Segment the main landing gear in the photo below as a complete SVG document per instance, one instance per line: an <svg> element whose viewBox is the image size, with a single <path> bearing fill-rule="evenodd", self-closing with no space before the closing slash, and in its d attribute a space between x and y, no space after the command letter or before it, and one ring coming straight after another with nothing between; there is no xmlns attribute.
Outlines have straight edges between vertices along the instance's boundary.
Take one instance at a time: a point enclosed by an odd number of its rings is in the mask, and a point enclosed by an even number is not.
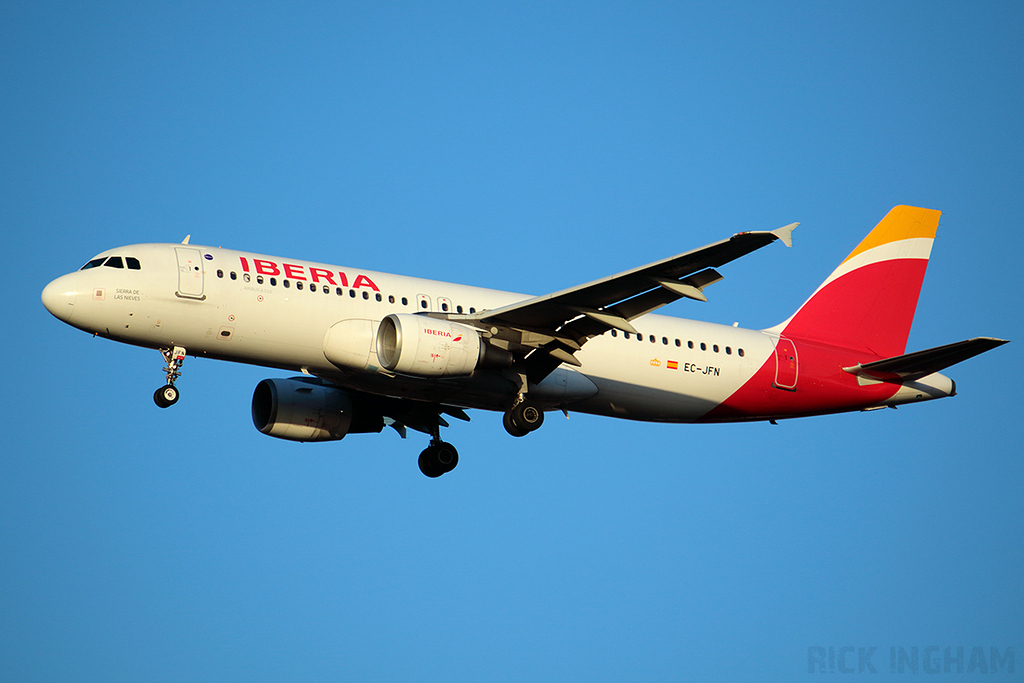
<svg viewBox="0 0 1024 683"><path fill-rule="evenodd" d="M155 404L162 408L166 408L176 403L179 398L179 392L174 385L175 380L181 375L180 369L185 358L186 352L184 348L175 346L171 349L160 349L161 353L165 360L166 385L156 390L154 397Z"/></svg>
<svg viewBox="0 0 1024 683"><path fill-rule="evenodd" d="M438 413L436 423L432 419L429 427L421 430L431 433L431 444L421 452L418 461L421 472L428 477L435 478L453 470L457 466L459 458L458 453L454 446L441 440L439 434L441 424L447 425ZM544 412L539 406L520 397L516 404L504 414L503 422L506 429L513 436L520 437L538 429L544 422Z"/></svg>
<svg viewBox="0 0 1024 683"><path fill-rule="evenodd" d="M423 415L418 422L416 429L430 434L430 443L420 455L420 471L432 479L448 473L455 469L459 462L459 453L452 444L441 440L441 427L449 426L441 416L440 408L435 412L431 411L429 415ZM468 416L460 410L450 408L448 412L461 420L469 420Z"/></svg>
<svg viewBox="0 0 1024 683"><path fill-rule="evenodd" d="M421 472L428 477L435 478L453 470L457 466L459 458L457 450L450 444L434 438L426 449L420 453L418 462Z"/></svg>
<svg viewBox="0 0 1024 683"><path fill-rule="evenodd" d="M538 406L524 399L520 399L513 407L504 414L503 425L509 434L516 437L521 437L537 429L544 423L544 413Z"/></svg>

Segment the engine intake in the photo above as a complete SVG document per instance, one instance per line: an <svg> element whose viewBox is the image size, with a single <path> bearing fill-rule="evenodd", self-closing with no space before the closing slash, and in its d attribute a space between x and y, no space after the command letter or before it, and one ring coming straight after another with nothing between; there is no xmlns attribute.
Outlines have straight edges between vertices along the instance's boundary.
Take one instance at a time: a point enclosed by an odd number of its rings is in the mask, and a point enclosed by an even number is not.
<svg viewBox="0 0 1024 683"><path fill-rule="evenodd" d="M297 378L293 379L267 379L260 382L255 388L252 400L252 416L255 427L262 433L278 438L294 441L328 441L339 440L350 433L380 432L384 427L383 416L372 410L357 410L349 393L335 387L323 384L316 380Z"/></svg>
<svg viewBox="0 0 1024 683"><path fill-rule="evenodd" d="M512 355L508 352L489 345L482 338L478 330L461 324L419 315L390 314L381 321L377 335L377 356L382 367L394 372L424 377L461 376L471 375L477 368L492 367L506 367L512 364Z"/></svg>

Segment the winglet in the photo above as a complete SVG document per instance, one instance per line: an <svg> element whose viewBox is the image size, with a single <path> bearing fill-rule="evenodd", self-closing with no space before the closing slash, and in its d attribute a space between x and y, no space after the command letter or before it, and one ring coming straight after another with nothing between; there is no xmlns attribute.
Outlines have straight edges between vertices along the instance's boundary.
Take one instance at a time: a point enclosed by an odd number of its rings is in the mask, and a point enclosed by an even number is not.
<svg viewBox="0 0 1024 683"><path fill-rule="evenodd" d="M792 247L792 237L791 237L793 230L799 225L798 221L797 223L793 223L769 232L781 241L788 247Z"/></svg>

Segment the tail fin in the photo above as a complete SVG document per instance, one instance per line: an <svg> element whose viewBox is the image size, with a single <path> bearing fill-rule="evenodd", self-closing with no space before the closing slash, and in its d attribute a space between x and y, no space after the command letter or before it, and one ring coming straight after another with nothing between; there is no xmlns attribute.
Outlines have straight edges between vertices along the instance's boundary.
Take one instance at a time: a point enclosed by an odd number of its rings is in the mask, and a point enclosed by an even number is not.
<svg viewBox="0 0 1024 683"><path fill-rule="evenodd" d="M790 319L773 329L790 338L801 338L870 351L883 358L899 355L904 352L940 215L940 211L907 206L897 206L891 210L798 310Z"/></svg>

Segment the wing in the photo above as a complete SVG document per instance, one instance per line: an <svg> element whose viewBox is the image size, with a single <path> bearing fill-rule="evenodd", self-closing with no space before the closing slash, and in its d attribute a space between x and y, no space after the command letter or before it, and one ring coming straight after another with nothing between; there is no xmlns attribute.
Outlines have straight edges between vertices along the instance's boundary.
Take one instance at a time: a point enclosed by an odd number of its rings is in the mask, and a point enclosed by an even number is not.
<svg viewBox="0 0 1024 683"><path fill-rule="evenodd" d="M742 232L716 243L572 288L471 315L434 315L477 327L490 336L489 343L526 357L526 374L531 382L538 382L562 363L581 365L573 354L589 339L611 329L637 334L630 321L683 297L706 301L703 288L722 279L715 268L756 250L778 239L791 247L791 233L798 224L794 223L773 231Z"/></svg>

